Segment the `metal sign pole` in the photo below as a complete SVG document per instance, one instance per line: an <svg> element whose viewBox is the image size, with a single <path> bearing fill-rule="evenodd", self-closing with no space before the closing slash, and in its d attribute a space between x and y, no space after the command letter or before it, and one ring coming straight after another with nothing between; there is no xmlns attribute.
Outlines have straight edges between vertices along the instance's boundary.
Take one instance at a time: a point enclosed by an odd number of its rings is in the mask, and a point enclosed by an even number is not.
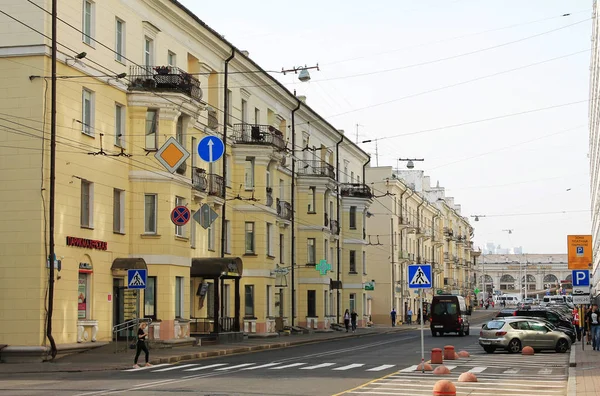
<svg viewBox="0 0 600 396"><path fill-rule="evenodd" d="M423 289L419 289L420 307L420 319L421 341L421 354L422 362L421 360L422 373L426 372L425 371L424 362L424 339L423 318Z"/></svg>

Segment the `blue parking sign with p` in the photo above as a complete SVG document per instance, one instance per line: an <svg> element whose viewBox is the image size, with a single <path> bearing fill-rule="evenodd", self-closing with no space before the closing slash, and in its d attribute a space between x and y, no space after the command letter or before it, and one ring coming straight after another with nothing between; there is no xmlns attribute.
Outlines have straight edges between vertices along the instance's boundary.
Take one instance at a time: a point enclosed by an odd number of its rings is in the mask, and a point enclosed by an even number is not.
<svg viewBox="0 0 600 396"><path fill-rule="evenodd" d="M577 246L576 249L576 255L579 257L583 257L584 253L584 247L582 246Z"/></svg>
<svg viewBox="0 0 600 396"><path fill-rule="evenodd" d="M590 286L590 271L588 270L573 270L572 273L572 283L574 287L581 286Z"/></svg>

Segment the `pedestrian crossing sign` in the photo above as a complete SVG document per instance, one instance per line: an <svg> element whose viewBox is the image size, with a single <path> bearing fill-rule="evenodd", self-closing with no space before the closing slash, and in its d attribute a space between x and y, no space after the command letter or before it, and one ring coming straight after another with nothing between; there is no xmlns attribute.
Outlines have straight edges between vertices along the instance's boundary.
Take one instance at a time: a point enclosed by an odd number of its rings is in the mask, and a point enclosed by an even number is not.
<svg viewBox="0 0 600 396"><path fill-rule="evenodd" d="M128 280L127 284L128 289L145 289L147 281L147 269L128 269Z"/></svg>
<svg viewBox="0 0 600 396"><path fill-rule="evenodd" d="M408 272L409 288L416 289L431 288L432 284L431 280L432 278L431 265L427 264L419 264L415 265L408 265Z"/></svg>

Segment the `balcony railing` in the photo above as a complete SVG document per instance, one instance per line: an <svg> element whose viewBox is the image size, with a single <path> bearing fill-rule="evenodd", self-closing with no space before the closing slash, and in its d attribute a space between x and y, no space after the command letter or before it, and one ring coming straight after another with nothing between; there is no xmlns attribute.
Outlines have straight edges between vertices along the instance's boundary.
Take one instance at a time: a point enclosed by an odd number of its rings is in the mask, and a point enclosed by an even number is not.
<svg viewBox="0 0 600 396"><path fill-rule="evenodd" d="M283 201L278 198L277 199L276 205L277 207L277 215L281 218L285 220L291 220L293 212L292 211L292 207L290 203L285 201Z"/></svg>
<svg viewBox="0 0 600 396"><path fill-rule="evenodd" d="M269 145L273 146L279 150L285 150L285 141L282 132L269 125L255 125L244 123L239 123L234 125L234 134L233 139L236 144L250 144Z"/></svg>
<svg viewBox="0 0 600 396"><path fill-rule="evenodd" d="M193 189L198 190L196 191L206 192L208 185L208 181L205 169L194 167L192 169L192 185Z"/></svg>
<svg viewBox="0 0 600 396"><path fill-rule="evenodd" d="M371 198L372 194L370 189L368 185L362 184L353 183L351 184L343 184L341 187L341 196L345 197Z"/></svg>
<svg viewBox="0 0 600 396"><path fill-rule="evenodd" d="M199 80L190 74L176 67L170 66L131 66L129 76L129 90L158 91L167 91L180 92L196 100L200 101L203 95Z"/></svg>
<svg viewBox="0 0 600 396"><path fill-rule="evenodd" d="M223 177L219 175L215 174L208 174L208 194L212 196L216 196L223 197L224 186Z"/></svg>
<svg viewBox="0 0 600 396"><path fill-rule="evenodd" d="M330 227L331 233L335 235L339 235L340 232L339 223L337 220L330 220Z"/></svg>
<svg viewBox="0 0 600 396"><path fill-rule="evenodd" d="M328 177L335 180L335 173L334 166L325 162L318 160L302 160L298 162L298 172L300 176L321 176Z"/></svg>

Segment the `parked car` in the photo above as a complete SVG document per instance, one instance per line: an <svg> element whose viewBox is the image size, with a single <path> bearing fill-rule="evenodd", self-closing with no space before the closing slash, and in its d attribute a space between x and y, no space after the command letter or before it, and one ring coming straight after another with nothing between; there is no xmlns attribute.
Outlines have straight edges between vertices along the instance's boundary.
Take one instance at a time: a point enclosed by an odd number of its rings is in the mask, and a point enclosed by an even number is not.
<svg viewBox="0 0 600 396"><path fill-rule="evenodd" d="M454 332L460 336L469 335L470 333L469 317L470 313L467 309L465 301L462 296L448 295L439 295L433 297L431 305L430 328L433 336L441 335Z"/></svg>
<svg viewBox="0 0 600 396"><path fill-rule="evenodd" d="M568 336L563 332L549 326L545 323L535 319L516 317L507 317L499 319L495 319L485 324L480 332L479 343L487 353L493 353L497 349L505 349L510 353L519 353L524 346L531 346L535 351L548 350L554 350L560 353L565 353L571 348L571 342Z"/></svg>
<svg viewBox="0 0 600 396"><path fill-rule="evenodd" d="M557 327L564 327L575 331L575 329L570 318L559 313L551 309L537 308L530 309L516 310L514 316L519 316L536 317L541 318L547 320Z"/></svg>
<svg viewBox="0 0 600 396"><path fill-rule="evenodd" d="M566 334L569 338L572 344L576 342L576 332L574 328L570 328L561 326L556 326L549 321L542 318L537 317L533 317L519 316L519 318L526 319L532 319L540 321L544 323L548 326L559 331L561 331Z"/></svg>
<svg viewBox="0 0 600 396"><path fill-rule="evenodd" d="M516 309L514 308L510 309L503 309L499 311L496 315L497 318L506 317L510 317L515 316Z"/></svg>

